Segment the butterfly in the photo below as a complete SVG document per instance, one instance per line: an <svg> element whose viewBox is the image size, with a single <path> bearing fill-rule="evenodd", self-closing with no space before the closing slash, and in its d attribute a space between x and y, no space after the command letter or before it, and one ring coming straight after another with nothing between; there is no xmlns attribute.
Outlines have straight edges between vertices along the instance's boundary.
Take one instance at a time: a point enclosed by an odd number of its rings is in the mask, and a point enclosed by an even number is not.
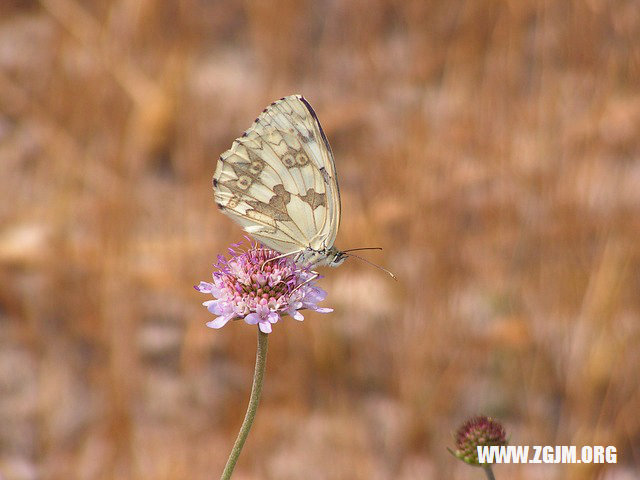
<svg viewBox="0 0 640 480"><path fill-rule="evenodd" d="M340 194L333 154L326 136L312 107L304 97L298 94L281 98L267 106L248 129L220 157L213 178L214 199L221 211L232 219L257 241L285 256L291 256L296 263L312 268L318 266L339 266L349 256L355 256L346 252L360 249L341 251L334 244L341 218Z"/></svg>

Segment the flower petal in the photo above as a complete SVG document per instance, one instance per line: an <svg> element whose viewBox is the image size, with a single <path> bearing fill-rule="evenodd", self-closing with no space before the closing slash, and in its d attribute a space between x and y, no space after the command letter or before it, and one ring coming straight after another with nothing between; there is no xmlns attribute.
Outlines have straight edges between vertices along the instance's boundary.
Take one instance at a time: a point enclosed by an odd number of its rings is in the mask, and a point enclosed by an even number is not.
<svg viewBox="0 0 640 480"><path fill-rule="evenodd" d="M244 320L247 324L254 325L260 323L261 319L260 315L256 313L251 313L246 316L245 316Z"/></svg>
<svg viewBox="0 0 640 480"><path fill-rule="evenodd" d="M203 306L205 306L210 313L217 315L222 315L223 313L220 309L219 305L220 301L221 300L211 300L203 302Z"/></svg>
<svg viewBox="0 0 640 480"><path fill-rule="evenodd" d="M319 313L330 313L334 311L335 310L331 308L321 307L317 307L313 310Z"/></svg>
<svg viewBox="0 0 640 480"><path fill-rule="evenodd" d="M206 323L206 326L210 328L218 329L226 325L231 318L227 316L220 316L213 320Z"/></svg>
<svg viewBox="0 0 640 480"><path fill-rule="evenodd" d="M300 312L293 308L290 308L285 312L293 318L298 321L303 321L304 319L304 317Z"/></svg>
<svg viewBox="0 0 640 480"><path fill-rule="evenodd" d="M260 322L259 327L259 328L262 332L267 334L272 332L272 328L270 323L268 322Z"/></svg>
<svg viewBox="0 0 640 480"><path fill-rule="evenodd" d="M327 297L327 292L318 287L310 287L305 293L303 300L302 298L303 303L308 304L315 304L323 300Z"/></svg>
<svg viewBox="0 0 640 480"><path fill-rule="evenodd" d="M215 286L211 283L202 281L197 285L193 288L202 293L211 293L214 287Z"/></svg>

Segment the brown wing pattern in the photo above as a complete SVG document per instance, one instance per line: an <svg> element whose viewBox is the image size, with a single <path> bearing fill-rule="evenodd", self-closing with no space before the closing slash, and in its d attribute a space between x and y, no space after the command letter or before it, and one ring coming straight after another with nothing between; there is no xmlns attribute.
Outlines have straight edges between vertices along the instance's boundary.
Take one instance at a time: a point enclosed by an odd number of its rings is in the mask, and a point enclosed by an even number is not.
<svg viewBox="0 0 640 480"><path fill-rule="evenodd" d="M222 154L218 163L213 180L215 201L224 213L229 216L260 242L282 253L288 253L308 248L319 250L333 245L340 220L340 199L333 157L330 147L314 111L301 95L292 95L272 103L258 117L250 128L240 137L234 141L231 149Z"/></svg>

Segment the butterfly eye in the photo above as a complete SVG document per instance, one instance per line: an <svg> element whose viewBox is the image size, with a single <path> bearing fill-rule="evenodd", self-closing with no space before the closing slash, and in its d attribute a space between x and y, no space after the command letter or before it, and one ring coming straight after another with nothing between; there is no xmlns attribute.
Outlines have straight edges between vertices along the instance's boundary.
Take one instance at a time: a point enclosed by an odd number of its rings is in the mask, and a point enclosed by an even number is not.
<svg viewBox="0 0 640 480"><path fill-rule="evenodd" d="M294 158L291 154L286 154L282 159L282 161L286 167L290 168L295 166L296 164L296 162Z"/></svg>
<svg viewBox="0 0 640 480"><path fill-rule="evenodd" d="M251 179L249 176L243 175L241 176L240 176L236 182L237 189L238 188L242 190L246 190L251 184Z"/></svg>
<svg viewBox="0 0 640 480"><path fill-rule="evenodd" d="M303 166L307 164L309 160L306 154L302 153L298 153L295 158L297 166Z"/></svg>

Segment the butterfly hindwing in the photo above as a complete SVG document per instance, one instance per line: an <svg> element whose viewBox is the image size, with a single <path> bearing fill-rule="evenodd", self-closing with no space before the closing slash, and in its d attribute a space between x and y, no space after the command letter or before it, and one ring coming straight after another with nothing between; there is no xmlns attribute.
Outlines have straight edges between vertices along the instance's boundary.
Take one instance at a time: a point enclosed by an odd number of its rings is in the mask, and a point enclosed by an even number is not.
<svg viewBox="0 0 640 480"><path fill-rule="evenodd" d="M221 209L255 238L264 244L283 253L295 252L308 248L319 251L332 246L336 236L340 218L340 200L333 157L331 150L314 111L304 98L298 95L292 95L272 103L259 116L251 127L239 138L235 140L230 150L222 154L214 175L214 189L216 202Z"/></svg>

